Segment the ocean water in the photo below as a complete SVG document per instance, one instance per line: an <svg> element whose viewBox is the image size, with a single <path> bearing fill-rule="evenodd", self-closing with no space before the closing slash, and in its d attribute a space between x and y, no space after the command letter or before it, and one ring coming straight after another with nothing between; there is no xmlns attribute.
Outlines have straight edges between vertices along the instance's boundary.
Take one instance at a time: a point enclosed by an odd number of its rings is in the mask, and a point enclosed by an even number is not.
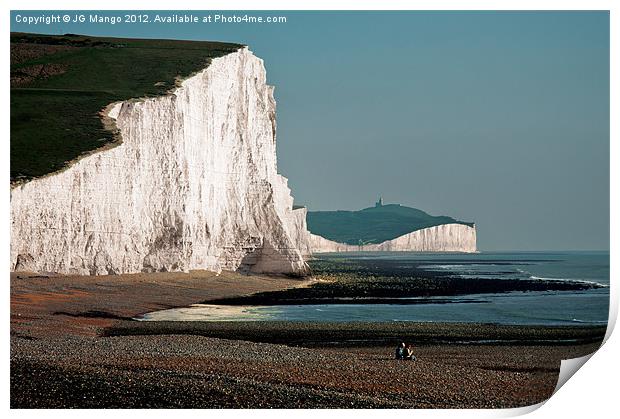
<svg viewBox="0 0 620 419"><path fill-rule="evenodd" d="M424 298L425 304L402 305L382 304L344 304L228 307L196 304L190 307L159 311L147 314L140 320L180 320L203 321L225 320L236 321L285 320L292 321L406 321L429 322L473 322L528 325L553 325L606 324L608 319L609 297L609 252L484 252L476 254L426 254L402 252L386 253L377 253L336 254L321 256L327 258L333 257L353 259L388 259L396 262L400 268L415 267L431 272L440 272L445 275L467 278L519 279L550 280L595 283L603 287L582 291L515 292L496 294L471 294L458 297L436 297Z"/></svg>

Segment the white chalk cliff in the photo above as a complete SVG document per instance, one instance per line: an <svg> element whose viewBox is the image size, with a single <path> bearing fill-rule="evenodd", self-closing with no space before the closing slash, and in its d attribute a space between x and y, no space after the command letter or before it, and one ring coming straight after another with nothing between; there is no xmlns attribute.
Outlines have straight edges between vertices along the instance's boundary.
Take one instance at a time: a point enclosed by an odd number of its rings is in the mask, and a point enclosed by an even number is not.
<svg viewBox="0 0 620 419"><path fill-rule="evenodd" d="M462 252L471 253L477 251L476 242L476 231L475 226L471 227L466 225L455 223L450 223L418 230L378 244L352 245L335 242L314 234L310 234L310 249L312 253L366 251L405 251L428 252Z"/></svg>
<svg viewBox="0 0 620 419"><path fill-rule="evenodd" d="M120 145L82 158L63 171L30 181L11 190L11 265L13 270L78 274L105 274L202 269L218 271L222 269L303 274L308 269L302 254L308 251L304 208L295 210L286 179L277 173L275 104L272 87L267 85L263 61L244 48L236 52L213 60L207 68L187 79L170 95L140 100L129 100L115 105L109 114L115 121L123 141Z"/></svg>

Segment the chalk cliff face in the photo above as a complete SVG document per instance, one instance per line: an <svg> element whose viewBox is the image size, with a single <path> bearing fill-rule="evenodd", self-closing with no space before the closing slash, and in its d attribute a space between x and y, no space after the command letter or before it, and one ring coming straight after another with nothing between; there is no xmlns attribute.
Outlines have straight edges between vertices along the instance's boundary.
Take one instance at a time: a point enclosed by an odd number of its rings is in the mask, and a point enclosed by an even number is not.
<svg viewBox="0 0 620 419"><path fill-rule="evenodd" d="M275 105L272 87L267 85L263 62L245 48L214 60L206 69L186 80L170 95L142 100L131 100L116 104L108 115L115 120L123 141L116 147L82 158L64 171L28 182L11 190L11 265L13 270L85 274L101 274L200 269L292 273L302 274L308 270L301 253L308 253L305 211L295 210L286 179L277 173Z"/></svg>
<svg viewBox="0 0 620 419"><path fill-rule="evenodd" d="M372 251L408 251L431 252L476 252L476 229L462 224L452 223L421 229L378 244L371 244L360 246L338 243L310 233L310 247L312 253L333 252Z"/></svg>

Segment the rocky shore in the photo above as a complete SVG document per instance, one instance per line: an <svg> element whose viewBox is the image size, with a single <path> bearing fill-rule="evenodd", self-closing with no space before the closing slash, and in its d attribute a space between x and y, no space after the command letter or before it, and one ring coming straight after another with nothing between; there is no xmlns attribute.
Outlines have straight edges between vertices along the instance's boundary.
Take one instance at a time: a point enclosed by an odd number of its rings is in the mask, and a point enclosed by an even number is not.
<svg viewBox="0 0 620 419"><path fill-rule="evenodd" d="M459 303L475 302L483 302L482 295L515 292L566 291L582 291L604 287L594 282L576 281L561 281L537 279L503 279L487 277L465 278L445 273L431 271L412 264L401 266L398 260L380 259L347 258L331 255L323 255L310 261L310 266L316 277L320 279L309 287L289 288L282 290L272 290L241 296L207 299L204 304L247 305L353 304L435 304L457 302L457 300L446 298L442 300L425 300L424 297L455 297L467 295L478 295L468 301L458 300ZM507 264L511 262L493 261L496 265ZM419 262L423 266L429 262Z"/></svg>
<svg viewBox="0 0 620 419"><path fill-rule="evenodd" d="M59 407L85 407L286 408L387 407L449 408L468 407L490 408L532 405L548 398L555 387L561 359L581 356L598 349L606 328L602 327L509 327L505 326L401 323L337 323L249 322L228 323L174 322L139 322L131 319L149 311L187 305L202 301L241 296L293 287L305 287L312 283L284 277L245 276L226 272L218 276L207 272L89 277L49 277L38 275L11 274L11 408ZM395 341L402 339L414 342L417 362L393 360Z"/></svg>

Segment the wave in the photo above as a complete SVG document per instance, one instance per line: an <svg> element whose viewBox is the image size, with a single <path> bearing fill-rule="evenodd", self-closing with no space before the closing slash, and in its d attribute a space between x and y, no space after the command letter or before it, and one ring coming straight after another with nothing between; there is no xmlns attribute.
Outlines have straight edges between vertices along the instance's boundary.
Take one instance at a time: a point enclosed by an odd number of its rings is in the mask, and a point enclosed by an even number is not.
<svg viewBox="0 0 620 419"><path fill-rule="evenodd" d="M528 278L530 279L546 281L557 281L564 282L579 283L595 285L601 287L607 288L610 286L599 282L586 280L570 278L561 278L543 277L533 276L533 275Z"/></svg>
<svg viewBox="0 0 620 419"><path fill-rule="evenodd" d="M421 265L417 266L418 268L423 269L431 269L429 270L438 269L446 269L463 268L471 265L455 264L429 264L425 265Z"/></svg>
<svg viewBox="0 0 620 419"><path fill-rule="evenodd" d="M582 320L574 318L573 317L572 322L580 323L595 324L606 324L609 322L606 320L601 321L593 320Z"/></svg>
<svg viewBox="0 0 620 419"><path fill-rule="evenodd" d="M465 263L453 264L455 263L447 264L422 264L417 266L418 268L425 269L449 269L462 268L470 270L480 268L485 268L491 266L510 266L514 264L510 263L497 263L475 262L470 263Z"/></svg>

